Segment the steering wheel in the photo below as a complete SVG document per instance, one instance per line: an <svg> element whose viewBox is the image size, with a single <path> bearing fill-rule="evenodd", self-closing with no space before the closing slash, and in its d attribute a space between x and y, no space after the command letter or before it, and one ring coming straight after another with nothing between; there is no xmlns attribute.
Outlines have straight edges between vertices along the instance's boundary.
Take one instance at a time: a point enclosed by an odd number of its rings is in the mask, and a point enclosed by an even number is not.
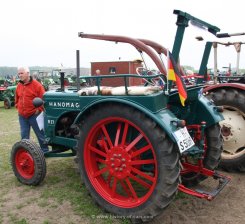
<svg viewBox="0 0 245 224"><path fill-rule="evenodd" d="M150 76L160 75L160 72L159 71L147 69L143 67L137 67L136 70L137 75L142 76L149 76L149 78L142 78L145 82L153 86L163 86L165 83L164 79L160 76L155 78L150 78Z"/></svg>

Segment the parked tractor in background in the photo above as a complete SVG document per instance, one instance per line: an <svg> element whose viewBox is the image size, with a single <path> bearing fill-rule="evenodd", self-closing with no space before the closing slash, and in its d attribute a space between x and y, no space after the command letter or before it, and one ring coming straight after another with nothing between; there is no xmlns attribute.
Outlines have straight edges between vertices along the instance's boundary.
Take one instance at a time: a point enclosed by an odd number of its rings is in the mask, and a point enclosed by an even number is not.
<svg viewBox="0 0 245 224"><path fill-rule="evenodd" d="M4 101L4 92L6 91L7 87L3 86L0 86L0 101Z"/></svg>
<svg viewBox="0 0 245 224"><path fill-rule="evenodd" d="M130 74L110 75L84 77L84 79L95 79L96 86L88 87L80 87L79 60L79 51L77 51L77 86L70 88L64 86L64 72L60 72L61 84L59 89L45 92L43 100L36 98L33 103L37 107L44 105L44 127L46 142L53 149L45 155L35 143L25 139L14 144L11 154L11 162L14 174L21 183L29 185L39 185L46 176L46 158L53 157L76 156L78 161L80 174L92 198L102 207L109 212L123 217L130 218L138 222L146 222L160 214L172 201L178 190L197 197L211 200L223 189L230 179L218 173L215 169L218 166L223 148L219 122L223 120L220 107L215 105L200 93L203 85L188 86L185 90L183 82L179 78L177 66L175 62L178 58L185 28L189 21L195 21L207 27L210 33L216 34L220 29L179 10L173 11L177 15L178 27L175 43L170 61L173 65L176 79L180 80L177 86L179 90L172 88L172 81L167 79L167 72L162 61L152 48L151 42L123 36L102 35L79 33L79 37L84 38L103 40L129 44L136 48L141 54L146 53L152 60L160 72L153 71L146 68L139 70L139 76ZM218 182L217 186L209 192L188 187L196 185L208 177L212 177ZM101 86L101 79L111 79L121 76L124 80L124 86L115 87ZM146 86L128 86L128 80L132 76L146 81ZM161 81L163 86L155 85L157 79ZM185 98L183 107L182 97Z"/></svg>
<svg viewBox="0 0 245 224"><path fill-rule="evenodd" d="M10 109L13 105L14 107L15 101L15 96L16 86L8 86L5 91L4 90L3 97L4 105L5 109Z"/></svg>
<svg viewBox="0 0 245 224"><path fill-rule="evenodd" d="M242 76L239 71L239 66L241 46L245 42L236 42L232 43L230 42L226 43L216 42L211 43L207 41L205 51L203 55L203 62L205 62L210 52L211 46L213 46L214 50L214 77L213 82L207 82L205 87L203 91L209 99L212 99L216 105L225 107L223 112L224 120L220 122L221 127L221 131L224 141L224 150L222 154L222 158L219 166L227 171L245 171L245 141L244 137L245 129L245 94L244 73ZM235 75L231 74L223 76L218 75L217 62L217 47L219 43L226 46L234 45L236 50L237 56L236 73ZM205 63L200 67L199 74L203 74ZM220 37L229 37L233 34L227 34L228 35L223 35ZM239 33L234 35L240 35ZM244 35L245 33L240 33Z"/></svg>
<svg viewBox="0 0 245 224"><path fill-rule="evenodd" d="M14 99L16 86L14 84L13 86L9 85L9 86L4 84L5 82L4 80L0 80L1 81L0 84L0 101L4 101L4 108L7 109L12 108L10 107L14 105Z"/></svg>

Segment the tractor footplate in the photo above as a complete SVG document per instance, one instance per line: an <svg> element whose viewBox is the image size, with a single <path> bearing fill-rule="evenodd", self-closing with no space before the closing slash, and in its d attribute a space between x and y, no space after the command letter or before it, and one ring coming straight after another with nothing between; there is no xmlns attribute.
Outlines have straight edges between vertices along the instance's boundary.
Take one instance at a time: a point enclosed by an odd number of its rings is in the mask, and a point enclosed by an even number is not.
<svg viewBox="0 0 245 224"><path fill-rule="evenodd" d="M45 158L54 157L72 157L76 155L77 154L72 153L74 152L66 153L58 153L50 151L51 152L48 152L44 154Z"/></svg>
<svg viewBox="0 0 245 224"><path fill-rule="evenodd" d="M179 185L178 189L183 192L190 195L200 198L206 199L210 201L214 199L226 185L227 184L230 182L231 178L223 175L219 173L216 171L212 171L205 168L203 168L198 172L194 171L198 174L202 174L200 175L208 177L213 177L213 179L218 181L218 185L215 188L210 191L203 190L199 189L192 189L187 187L182 184ZM189 165L195 170L200 169L199 166L192 165L188 164Z"/></svg>
<svg viewBox="0 0 245 224"><path fill-rule="evenodd" d="M69 150L60 149L60 150L58 149L56 150L52 150L44 153L45 158L52 157L72 157L76 155L77 154L73 151L69 152L66 152Z"/></svg>

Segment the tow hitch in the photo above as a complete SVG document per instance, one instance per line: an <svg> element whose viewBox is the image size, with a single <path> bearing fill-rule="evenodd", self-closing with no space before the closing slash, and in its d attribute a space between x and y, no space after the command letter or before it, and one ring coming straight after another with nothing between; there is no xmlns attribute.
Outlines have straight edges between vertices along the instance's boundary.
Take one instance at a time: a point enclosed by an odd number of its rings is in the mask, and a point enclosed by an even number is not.
<svg viewBox="0 0 245 224"><path fill-rule="evenodd" d="M200 198L202 198L206 199L210 201L214 199L225 186L230 182L231 178L223 175L219 173L216 171L212 171L208 169L201 167L197 165L193 165L188 163L184 163L182 164L185 168L186 169L191 170L191 172L193 172L197 174L200 174L207 177L214 177L212 178L218 181L218 184L216 188L215 188L209 192L204 190L198 189L192 189L187 187L182 184L179 185L178 189L183 192L190 195Z"/></svg>
<svg viewBox="0 0 245 224"><path fill-rule="evenodd" d="M202 121L200 125L191 125L187 126L187 127L193 138L196 145L182 153L183 159L181 165L182 169L181 174L186 175L190 174L197 177L198 176L204 179L211 177L219 184L212 190L205 190L189 188L183 183L179 185L178 189L183 192L190 195L205 199L210 200L214 199L219 193L229 182L231 178L223 175L214 170L210 170L205 167L203 162L205 154L207 150L207 141L205 131L206 126L206 122ZM194 164L193 161L197 161ZM191 185L194 186L196 185Z"/></svg>

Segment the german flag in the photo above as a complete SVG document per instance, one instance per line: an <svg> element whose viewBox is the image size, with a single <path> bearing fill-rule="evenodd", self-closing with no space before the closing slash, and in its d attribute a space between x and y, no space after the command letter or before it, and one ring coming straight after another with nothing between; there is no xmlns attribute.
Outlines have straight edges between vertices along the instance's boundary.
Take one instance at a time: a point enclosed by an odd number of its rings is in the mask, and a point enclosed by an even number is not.
<svg viewBox="0 0 245 224"><path fill-rule="evenodd" d="M184 82L183 81L181 77L181 75L176 63L170 51L168 51L168 72L167 77L168 75L168 80L170 80L175 81L178 89L180 101L181 101L182 106L185 106L185 101L187 98L187 93Z"/></svg>

